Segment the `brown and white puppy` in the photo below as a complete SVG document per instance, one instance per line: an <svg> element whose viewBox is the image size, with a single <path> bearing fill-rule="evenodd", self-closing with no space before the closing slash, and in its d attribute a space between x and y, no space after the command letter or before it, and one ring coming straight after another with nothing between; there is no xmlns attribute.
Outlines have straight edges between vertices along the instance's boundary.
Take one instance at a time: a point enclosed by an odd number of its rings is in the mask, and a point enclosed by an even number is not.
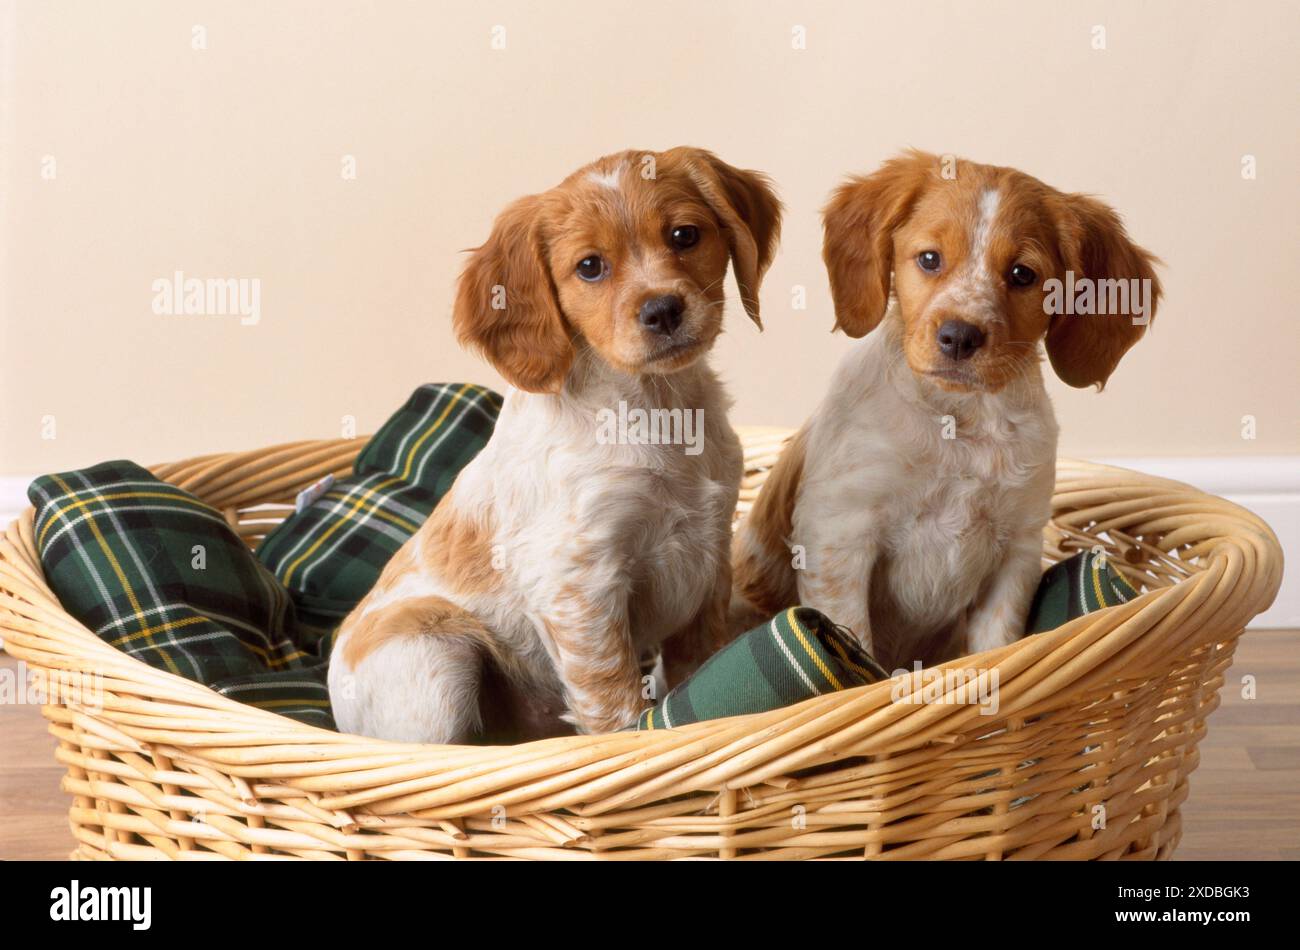
<svg viewBox="0 0 1300 950"><path fill-rule="evenodd" d="M824 212L824 252L839 329L862 340L841 360L822 405L788 445L735 539L733 557L738 627L795 603L810 605L850 628L887 668L993 648L1018 639L1040 574L1042 537L1053 491L1057 426L1041 375L1040 340L1058 376L1073 387L1102 386L1153 316L1160 290L1150 254L1130 241L1115 211L1089 196L1062 193L1019 171L909 152L838 188ZM1096 314L1098 296L1114 313Z"/></svg>
<svg viewBox="0 0 1300 950"><path fill-rule="evenodd" d="M458 744L495 732L503 701L524 707L510 711L517 739L557 731L565 721L588 733L615 730L631 723L646 704L638 658L661 647L668 678L674 682L725 642L730 583L730 526L742 472L741 447L725 416L729 402L705 358L722 329L723 283L730 259L748 315L759 323L758 292L778 239L780 207L764 175L736 169L701 149L679 148L661 153L625 151L584 166L550 191L518 200L501 213L487 242L475 250L461 278L453 318L460 341L481 351L511 385L491 439L339 630L329 674L332 704L340 729L380 738ZM649 418L681 432L676 444L662 444L664 431L626 423ZM485 696L485 679L501 688Z"/></svg>

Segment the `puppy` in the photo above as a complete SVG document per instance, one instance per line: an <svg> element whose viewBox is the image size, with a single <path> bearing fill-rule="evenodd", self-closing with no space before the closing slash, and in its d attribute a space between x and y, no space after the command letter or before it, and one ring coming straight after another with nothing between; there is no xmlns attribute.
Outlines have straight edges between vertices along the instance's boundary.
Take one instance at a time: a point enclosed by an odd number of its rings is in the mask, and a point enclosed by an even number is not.
<svg viewBox="0 0 1300 950"><path fill-rule="evenodd" d="M747 314L759 324L758 291L777 242L781 207L764 175L736 169L701 149L679 148L664 152L622 152L588 164L548 192L518 200L501 212L487 242L474 251L460 280L452 318L460 341L482 352L510 385L493 436L339 629L329 674L333 711L342 730L403 741L462 743L498 735L503 717L519 739L565 731L565 722L590 734L624 728L653 700L644 693L638 658L661 648L668 681L675 682L725 642L730 583L730 527L742 472L742 448L725 415L730 402L705 358L722 329L723 283L730 260ZM656 420L694 436L692 444L668 444L636 421Z"/></svg>
<svg viewBox="0 0 1300 950"><path fill-rule="evenodd" d="M739 627L797 602L814 607L853 630L862 645L889 668L994 648L1017 640L1040 576L1042 537L1054 484L1057 426L1041 373L1040 340L1058 376L1073 387L1103 386L1123 355L1144 333L1160 294L1152 255L1131 242L1114 211L1091 197L1062 193L1014 169L959 162L945 165L935 156L912 151L838 188L824 212L824 248L838 328L861 341L840 362L824 401L783 452L736 537L733 553Z"/></svg>

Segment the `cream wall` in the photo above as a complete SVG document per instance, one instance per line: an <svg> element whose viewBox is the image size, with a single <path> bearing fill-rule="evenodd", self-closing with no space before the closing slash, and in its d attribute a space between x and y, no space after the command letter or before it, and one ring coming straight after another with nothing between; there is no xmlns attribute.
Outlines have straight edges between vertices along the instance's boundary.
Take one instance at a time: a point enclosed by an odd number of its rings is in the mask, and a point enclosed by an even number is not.
<svg viewBox="0 0 1300 950"><path fill-rule="evenodd" d="M1063 189L1097 192L1122 210L1135 237L1165 259L1167 298L1154 328L1101 395L1052 384L1066 452L1084 455L1276 454L1300 452L1298 219L1297 10L1295 3L1099 3L565 2L385 4L291 3L8 3L0 7L3 84L0 475L52 470L121 456L147 463L208 451L338 434L344 415L369 432L421 381L498 378L452 342L448 310L462 249L479 243L507 199L550 186L576 165L613 149L698 144L774 176L788 208L784 242L762 292L767 333L757 334L734 305L716 359L737 398L737 421L795 424L812 408L847 340L832 334L817 211L835 181L909 145L1020 167ZM260 278L262 318L155 316L151 282L178 269L191 276ZM1242 180L1242 155L1256 155L1258 178ZM791 309L794 286L807 287L807 310ZM791 49L794 26L806 27L807 49ZM506 49L491 49L493 26L505 26ZM1254 416L1257 439L1242 439L1242 416ZM206 29L206 50L192 49L193 26ZM340 175L344 156L355 156L356 180ZM1105 27L1106 50L1092 49L1096 25Z"/></svg>

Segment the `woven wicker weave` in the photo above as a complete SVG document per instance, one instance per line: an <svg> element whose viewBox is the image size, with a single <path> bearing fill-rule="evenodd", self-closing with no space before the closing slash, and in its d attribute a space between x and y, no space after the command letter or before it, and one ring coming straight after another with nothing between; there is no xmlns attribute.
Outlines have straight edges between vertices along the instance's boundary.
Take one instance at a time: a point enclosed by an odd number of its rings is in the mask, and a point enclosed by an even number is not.
<svg viewBox="0 0 1300 950"><path fill-rule="evenodd" d="M1184 485L1087 463L1061 462L1044 551L1048 562L1100 544L1144 596L1002 649L948 664L947 669L997 670L1000 708L990 717L971 704L894 702L889 682L820 697L791 708L664 731L554 739L505 748L402 745L323 731L238 703L116 652L65 613L41 577L28 510L0 540L0 630L12 654L50 673L102 675L104 707L45 706L65 777L77 858L533 858L638 860L682 857L771 858L1164 858L1180 840L1180 808L1236 642L1246 622L1270 603L1281 581L1281 553L1271 530L1252 513ZM160 466L154 471L215 505L251 545L287 512L294 493L328 472L345 473L363 441L301 443ZM773 429L745 430L748 467L741 510L751 501L788 433Z"/></svg>

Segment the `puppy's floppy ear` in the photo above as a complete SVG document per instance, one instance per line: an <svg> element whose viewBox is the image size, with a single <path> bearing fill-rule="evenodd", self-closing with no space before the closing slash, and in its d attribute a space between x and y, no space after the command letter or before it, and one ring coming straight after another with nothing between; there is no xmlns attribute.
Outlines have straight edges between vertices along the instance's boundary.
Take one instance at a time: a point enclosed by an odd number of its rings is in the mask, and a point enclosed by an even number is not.
<svg viewBox="0 0 1300 950"><path fill-rule="evenodd" d="M517 199L498 216L488 241L474 251L460 278L453 313L453 325L461 344L479 350L510 384L534 393L555 393L561 390L574 356L573 345L559 307L558 299L546 261L541 229L542 215L540 195Z"/></svg>
<svg viewBox="0 0 1300 950"><path fill-rule="evenodd" d="M1095 295L1100 295L1105 280L1125 281L1129 313L1058 313L1051 317L1045 340L1047 353L1057 375L1070 386L1083 388L1094 384L1102 388L1126 351L1141 338L1155 313L1162 288L1153 268L1160 260L1130 240L1116 211L1086 195L1067 195L1057 216L1061 257L1066 268L1073 272L1075 283L1084 278L1091 281ZM1140 317L1131 292L1133 279L1139 281L1137 292L1144 295L1145 312Z"/></svg>
<svg viewBox="0 0 1300 950"><path fill-rule="evenodd" d="M893 266L893 233L905 222L926 183L937 176L939 157L915 150L884 162L881 168L869 176L856 176L835 190L823 213L823 258L828 271L836 318L835 329L842 329L849 337L860 338L879 325L888 304Z"/></svg>
<svg viewBox="0 0 1300 950"><path fill-rule="evenodd" d="M759 172L735 168L704 149L682 148L688 174L719 220L728 243L742 302L749 317L761 328L759 293L762 279L772 261L779 238L782 207L767 176Z"/></svg>

